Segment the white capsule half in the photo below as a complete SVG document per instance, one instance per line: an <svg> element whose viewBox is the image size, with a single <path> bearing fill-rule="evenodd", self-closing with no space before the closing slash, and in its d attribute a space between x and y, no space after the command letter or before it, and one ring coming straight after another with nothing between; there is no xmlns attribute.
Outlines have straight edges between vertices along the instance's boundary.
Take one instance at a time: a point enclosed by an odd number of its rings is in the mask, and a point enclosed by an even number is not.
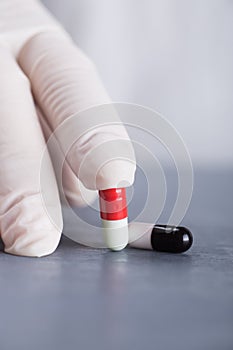
<svg viewBox="0 0 233 350"><path fill-rule="evenodd" d="M131 222L129 225L129 244L130 246L135 248L152 250L153 248L151 242L151 235L154 225L152 224L143 223L135 222Z"/></svg>
<svg viewBox="0 0 233 350"><path fill-rule="evenodd" d="M129 237L128 230L128 219L126 216L126 218L119 220L107 220L101 219L102 223L103 236L104 240L105 243L108 248L114 251L119 251L123 249L127 246Z"/></svg>

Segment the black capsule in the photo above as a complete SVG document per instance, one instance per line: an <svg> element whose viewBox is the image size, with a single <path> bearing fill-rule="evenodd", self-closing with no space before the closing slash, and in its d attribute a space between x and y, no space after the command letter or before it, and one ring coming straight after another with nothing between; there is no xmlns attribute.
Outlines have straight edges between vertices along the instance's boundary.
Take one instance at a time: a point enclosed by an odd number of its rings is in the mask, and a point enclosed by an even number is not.
<svg viewBox="0 0 233 350"><path fill-rule="evenodd" d="M162 252L177 253L181 253L187 251L191 247L193 242L193 238L192 234L188 229L184 227L180 227L161 225L155 225L151 233L151 244L154 250Z"/></svg>

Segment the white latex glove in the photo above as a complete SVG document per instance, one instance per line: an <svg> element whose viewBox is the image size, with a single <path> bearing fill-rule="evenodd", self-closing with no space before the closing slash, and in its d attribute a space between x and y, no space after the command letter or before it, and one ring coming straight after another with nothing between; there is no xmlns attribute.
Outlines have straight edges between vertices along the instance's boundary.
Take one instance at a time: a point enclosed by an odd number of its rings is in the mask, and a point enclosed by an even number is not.
<svg viewBox="0 0 233 350"><path fill-rule="evenodd" d="M74 44L66 33L41 4L34 0L0 0L0 7L0 181L0 234L5 246L5 252L18 255L31 256L42 256L52 253L58 245L62 229L62 216L59 196L53 168L49 157L47 157L46 172L50 187L49 196L49 205L56 218L57 226L51 220L43 203L40 191L39 178L41 162L47 139L52 132L71 116L92 106L106 104L110 101L99 79L93 64ZM65 194L73 204L84 205L80 192L80 183L85 185L87 196L94 197L97 193L92 190L116 187L124 180L128 185L133 184L135 168L134 154L130 142L126 143L127 154L131 154L131 161L117 159L117 142L122 139L129 141L127 133L123 126L109 125L98 127L95 120L95 128L88 132L75 142L67 156L63 171ZM113 141L114 147L113 160L109 152L104 152L110 148L94 149L107 141ZM82 133L87 126L81 117L75 121L75 132ZM119 121L114 112L108 116L109 123ZM63 137L58 135L58 142L61 149L65 150ZM97 119L101 123L101 114Z"/></svg>

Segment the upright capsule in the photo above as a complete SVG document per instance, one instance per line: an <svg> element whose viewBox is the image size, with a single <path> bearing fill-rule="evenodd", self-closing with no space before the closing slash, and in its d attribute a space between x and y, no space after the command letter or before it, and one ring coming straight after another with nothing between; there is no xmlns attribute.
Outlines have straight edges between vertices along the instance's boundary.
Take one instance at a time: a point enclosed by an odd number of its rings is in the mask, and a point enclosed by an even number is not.
<svg viewBox="0 0 233 350"><path fill-rule="evenodd" d="M113 189L100 190L99 195L100 213L102 224L103 232L103 236L106 246L112 250L117 251L124 249L128 243L128 220L127 207L126 192L125 188L111 188Z"/></svg>
<svg viewBox="0 0 233 350"><path fill-rule="evenodd" d="M131 223L129 226L130 246L135 248L146 249L154 250L159 252L182 253L188 250L192 245L193 241L193 237L191 232L185 227L179 226L181 227L162 225L155 225L140 223ZM135 237L139 237L138 239Z"/></svg>

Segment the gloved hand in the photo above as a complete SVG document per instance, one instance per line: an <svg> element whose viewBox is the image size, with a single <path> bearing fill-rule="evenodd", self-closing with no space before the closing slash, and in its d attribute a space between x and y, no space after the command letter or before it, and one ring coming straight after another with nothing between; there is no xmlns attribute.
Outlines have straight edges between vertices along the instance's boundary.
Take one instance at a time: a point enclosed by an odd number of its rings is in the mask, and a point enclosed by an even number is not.
<svg viewBox="0 0 233 350"><path fill-rule="evenodd" d="M59 242L62 229L62 217L59 195L52 163L49 157L46 158L46 175L50 187L48 204L60 225L54 225L42 200L39 178L41 163L48 137L70 117L88 108L111 102L100 81L93 64L80 49L76 47L68 35L42 5L34 0L1 0L0 5L0 153L0 234L5 246L5 252L18 255L31 256L41 256L53 253ZM124 180L129 186L134 181L135 161L131 142L126 143L127 150L131 157L131 161L118 159L116 151L113 159L110 152L103 153L100 145L115 142L114 151L119 140L130 140L123 125L110 124L119 120L115 113L108 115L109 124L101 125L101 115L97 119L100 123L100 127L96 126L82 135L72 146L66 157L63 172L63 185L66 196L74 205L84 205L80 191L80 185L90 198L97 196L95 190L116 187ZM83 118L76 117L74 132L85 131L86 126ZM58 135L58 143L61 150L65 150L64 142L67 138Z"/></svg>

